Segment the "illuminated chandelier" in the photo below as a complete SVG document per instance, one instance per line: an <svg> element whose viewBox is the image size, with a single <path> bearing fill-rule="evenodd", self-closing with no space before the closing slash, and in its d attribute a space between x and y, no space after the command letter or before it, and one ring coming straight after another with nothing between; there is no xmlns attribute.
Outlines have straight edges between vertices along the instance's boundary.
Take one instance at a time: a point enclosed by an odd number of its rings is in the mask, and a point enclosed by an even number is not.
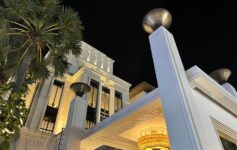
<svg viewBox="0 0 237 150"><path fill-rule="evenodd" d="M160 129L154 128L149 128L144 130L140 133L141 137L138 140L138 144L139 150L170 150L169 141L169 139L167 133L163 132L165 131Z"/></svg>

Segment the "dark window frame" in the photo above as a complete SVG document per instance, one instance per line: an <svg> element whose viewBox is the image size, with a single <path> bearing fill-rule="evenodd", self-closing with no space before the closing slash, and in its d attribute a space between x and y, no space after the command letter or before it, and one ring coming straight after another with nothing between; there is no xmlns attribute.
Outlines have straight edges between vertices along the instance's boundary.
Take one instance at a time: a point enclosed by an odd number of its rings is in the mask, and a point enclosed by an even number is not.
<svg viewBox="0 0 237 150"><path fill-rule="evenodd" d="M109 108L105 108L106 109L102 108L102 104L101 102L101 107L100 105L101 109L100 112L101 110L100 115L100 121L102 121L109 117L109 112L110 102L110 89L104 86L102 86L102 92L101 97L103 93L103 92L107 94L109 94L109 99L107 100L106 99L105 102L104 107L106 107L106 104L108 100L108 107ZM101 100L102 101L102 97Z"/></svg>
<svg viewBox="0 0 237 150"><path fill-rule="evenodd" d="M92 92L92 101L88 104L87 111L86 119L85 124L85 129L88 129L92 127L96 124L97 112L98 105L99 89L99 84L101 84L97 81L93 79L90 79L90 83L91 91L89 92ZM97 89L97 91L96 96L94 90ZM93 106L94 102L95 100L95 106Z"/></svg>
<svg viewBox="0 0 237 150"><path fill-rule="evenodd" d="M122 98L123 94L123 93L116 90L115 91L114 105L114 107L114 111L117 112L123 108L123 96ZM115 107L115 106L117 106L117 108ZM115 104L116 104L118 105L116 105Z"/></svg>
<svg viewBox="0 0 237 150"><path fill-rule="evenodd" d="M56 121L59 108L61 103L62 97L64 90L64 84L66 84L62 81L55 79L53 82L52 86L56 86L56 91L54 97L54 99L52 105L48 102L44 116L40 127L40 131L49 133L53 133ZM58 101L58 106L54 107L54 104L58 93L56 92L58 92L58 88L61 88L62 89L60 94L59 103ZM52 128L49 128L49 125L52 125ZM43 126L46 125L46 127Z"/></svg>

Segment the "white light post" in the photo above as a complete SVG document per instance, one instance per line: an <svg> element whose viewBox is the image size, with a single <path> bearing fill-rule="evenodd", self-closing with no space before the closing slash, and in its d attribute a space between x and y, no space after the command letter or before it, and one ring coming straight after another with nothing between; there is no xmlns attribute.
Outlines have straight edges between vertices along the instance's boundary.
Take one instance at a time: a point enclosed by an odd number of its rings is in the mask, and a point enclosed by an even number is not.
<svg viewBox="0 0 237 150"><path fill-rule="evenodd" d="M198 150L203 149L201 146L198 135L198 130L203 126L199 123L196 122L200 119L198 111L191 101L193 100L193 96L181 59L172 34L164 28L168 28L171 24L172 20L171 14L167 10L163 9L154 9L149 12L144 18L143 23L143 27L146 32L151 33L149 38L152 54L157 80L159 86L159 90L161 94L163 108L165 116L166 124L170 141L170 145L172 150ZM193 119L195 116L195 120Z"/></svg>
<svg viewBox="0 0 237 150"><path fill-rule="evenodd" d="M81 82L76 82L71 85L71 88L76 94L75 98L71 101L70 107L68 115L67 124L65 129L64 134L62 138L62 143L59 143L59 149L66 150L72 150L76 148L74 147L78 147L79 149L80 144L80 140L78 136L82 132L84 131L87 112L87 101L84 99L82 99L82 96L90 91L90 89L89 85L86 84Z"/></svg>

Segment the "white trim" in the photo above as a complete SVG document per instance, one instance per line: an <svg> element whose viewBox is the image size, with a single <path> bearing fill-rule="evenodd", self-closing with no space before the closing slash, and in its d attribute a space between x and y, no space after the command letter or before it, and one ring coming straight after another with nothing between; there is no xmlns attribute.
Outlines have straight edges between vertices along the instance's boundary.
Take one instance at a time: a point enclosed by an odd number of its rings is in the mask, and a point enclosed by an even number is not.
<svg viewBox="0 0 237 150"><path fill-rule="evenodd" d="M237 98L235 97L225 89L213 79L204 72L198 67L197 66L193 66L193 67L187 70L186 73L190 83L193 88L197 88L210 97L216 102L226 109L232 113L236 116L237 116Z"/></svg>
<svg viewBox="0 0 237 150"><path fill-rule="evenodd" d="M95 125L95 126L86 131L81 135L81 139L85 139L91 136L101 130L107 127L115 122L120 120L124 117L125 117L134 112L138 110L142 107L147 105L148 104L152 102L158 98L160 98L160 93L158 88L149 93L144 96L130 105L129 105L116 113L108 118Z"/></svg>
<svg viewBox="0 0 237 150"><path fill-rule="evenodd" d="M235 131L229 127L212 117L211 116L211 120L213 124L213 125L217 131L217 135L220 136L221 136L226 139L232 142L237 144L237 131Z"/></svg>
<svg viewBox="0 0 237 150"><path fill-rule="evenodd" d="M158 81L160 91L162 95L162 103L169 137L170 141L171 149L175 150L179 150L183 149L188 150L199 150L203 148L200 142L200 135L199 135L202 130L203 126L200 115L197 109L198 109L196 105L193 101L194 97L192 94L190 86L180 57L178 51L173 35L167 30L161 26L149 36L150 43L156 76Z"/></svg>

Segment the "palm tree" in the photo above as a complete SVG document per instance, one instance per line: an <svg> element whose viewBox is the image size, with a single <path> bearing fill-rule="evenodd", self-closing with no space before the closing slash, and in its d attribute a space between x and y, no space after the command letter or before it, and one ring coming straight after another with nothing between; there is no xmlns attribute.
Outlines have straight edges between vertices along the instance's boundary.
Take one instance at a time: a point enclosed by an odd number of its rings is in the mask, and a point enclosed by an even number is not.
<svg viewBox="0 0 237 150"><path fill-rule="evenodd" d="M66 8L60 5L60 0L2 0L0 8L0 50L6 57L5 73L15 79L15 82L13 88L13 92L18 92L21 85L24 81L27 74L34 80L46 79L50 73L50 68L53 68L54 75L59 76L63 75L70 65L67 60L67 56L71 53L76 56L80 55L81 51L80 46L80 42L82 38L81 32L82 28L78 13L71 8Z"/></svg>

